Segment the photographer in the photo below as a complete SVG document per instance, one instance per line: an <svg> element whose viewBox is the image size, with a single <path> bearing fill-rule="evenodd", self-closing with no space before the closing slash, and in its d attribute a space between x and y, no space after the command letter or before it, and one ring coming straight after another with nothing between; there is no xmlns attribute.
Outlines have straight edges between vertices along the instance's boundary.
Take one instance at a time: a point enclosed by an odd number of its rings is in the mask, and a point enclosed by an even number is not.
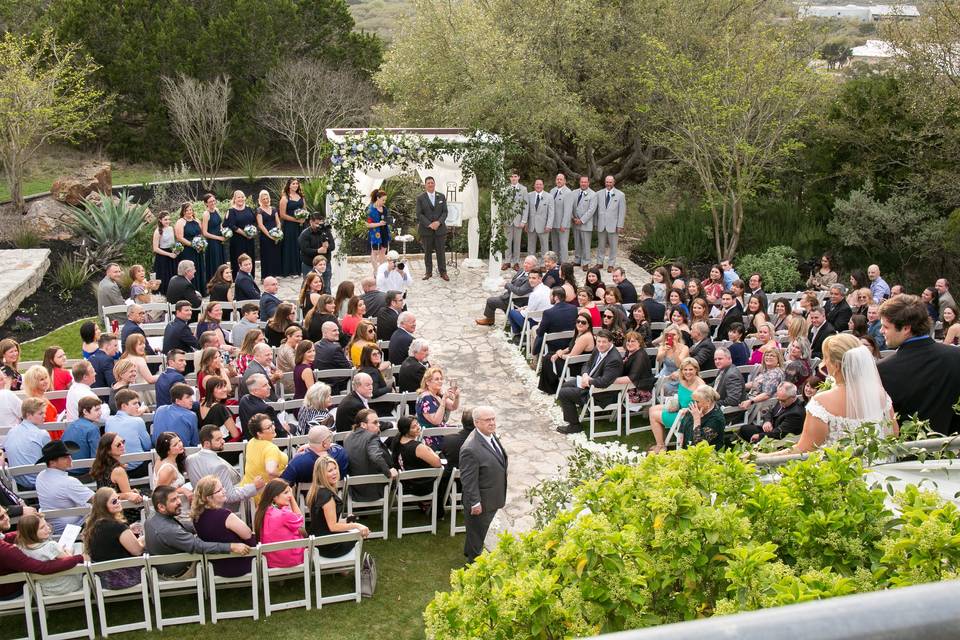
<svg viewBox="0 0 960 640"><path fill-rule="evenodd" d="M325 256L327 260L327 268L323 275L324 283L324 291L330 291L331 257L332 253L335 248L335 242L329 225L324 223L324 213L317 211L310 213L309 226L302 231L298 239L298 244L302 266L302 274L306 275L313 267L313 261L319 255Z"/></svg>
<svg viewBox="0 0 960 640"><path fill-rule="evenodd" d="M405 291L412 281L409 271L403 262L398 262L399 258L399 254L394 250L390 250L386 256L386 261L378 267L377 273L376 284L378 290L383 291L395 290L400 291Z"/></svg>

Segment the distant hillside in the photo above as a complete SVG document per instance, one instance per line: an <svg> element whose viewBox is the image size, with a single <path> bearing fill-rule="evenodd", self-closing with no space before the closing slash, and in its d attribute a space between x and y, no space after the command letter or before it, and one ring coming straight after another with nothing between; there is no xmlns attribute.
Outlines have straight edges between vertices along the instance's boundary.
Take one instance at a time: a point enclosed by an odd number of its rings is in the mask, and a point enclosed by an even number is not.
<svg viewBox="0 0 960 640"><path fill-rule="evenodd" d="M402 16L409 15L413 9L412 4L405 0L347 0L351 12L356 22L358 29L374 32L389 42L393 36L397 19Z"/></svg>

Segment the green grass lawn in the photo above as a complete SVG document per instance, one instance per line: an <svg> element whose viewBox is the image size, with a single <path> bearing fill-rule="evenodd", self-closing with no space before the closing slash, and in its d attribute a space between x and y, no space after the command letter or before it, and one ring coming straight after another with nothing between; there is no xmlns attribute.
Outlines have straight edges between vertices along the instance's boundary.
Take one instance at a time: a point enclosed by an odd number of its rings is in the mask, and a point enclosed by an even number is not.
<svg viewBox="0 0 960 640"><path fill-rule="evenodd" d="M21 344L21 360L26 361L42 360L44 350L51 345L57 345L63 348L68 358L74 359L82 357L81 350L82 343L79 333L80 324L95 318L85 318L66 325L34 340Z"/></svg>

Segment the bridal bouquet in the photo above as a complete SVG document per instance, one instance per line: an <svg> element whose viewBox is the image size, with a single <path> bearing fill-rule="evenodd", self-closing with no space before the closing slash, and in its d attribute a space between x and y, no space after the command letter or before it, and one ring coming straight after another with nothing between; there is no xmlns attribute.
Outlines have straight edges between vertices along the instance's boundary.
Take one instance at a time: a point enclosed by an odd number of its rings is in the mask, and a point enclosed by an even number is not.
<svg viewBox="0 0 960 640"><path fill-rule="evenodd" d="M221 234L225 240L229 240L233 235L233 230L227 227L222 229Z"/></svg>
<svg viewBox="0 0 960 640"><path fill-rule="evenodd" d="M243 231L247 238L252 239L257 235L257 229L253 224L243 227Z"/></svg>
<svg viewBox="0 0 960 640"><path fill-rule="evenodd" d="M281 229L277 227L268 230L268 236L274 240L276 244L277 243L281 242L284 236L284 235Z"/></svg>
<svg viewBox="0 0 960 640"><path fill-rule="evenodd" d="M184 249L183 244L179 242L175 242L173 246L171 247L170 251L175 255L179 255Z"/></svg>
<svg viewBox="0 0 960 640"><path fill-rule="evenodd" d="M196 250L199 254L200 253L204 252L208 245L207 241L204 237L200 236L196 236L192 239L191 244L192 248Z"/></svg>

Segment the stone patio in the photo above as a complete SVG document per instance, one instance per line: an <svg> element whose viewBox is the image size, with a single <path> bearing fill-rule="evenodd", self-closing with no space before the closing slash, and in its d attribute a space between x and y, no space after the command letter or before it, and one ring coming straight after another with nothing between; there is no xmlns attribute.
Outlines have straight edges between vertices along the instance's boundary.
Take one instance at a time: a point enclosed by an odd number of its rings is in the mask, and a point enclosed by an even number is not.
<svg viewBox="0 0 960 640"><path fill-rule="evenodd" d="M417 317L417 334L430 342L430 361L443 366L447 380L457 379L462 390L461 409L487 403L498 411L498 433L510 458L507 506L497 514L488 539L488 546L500 531L523 532L533 527L533 506L524 496L524 492L544 479L554 477L571 449L568 438L554 430L563 421L559 408L550 397L536 390L536 376L502 331L503 315L498 313L496 327L476 326L474 319L481 317L485 300L490 294L481 287L488 268L449 268L450 283L435 277L423 282L424 267L421 256L410 255L406 258L414 280L408 291L408 307ZM347 266L347 275L356 282L358 292L360 279L373 272L368 259L351 259ZM650 280L646 271L631 262L624 262L628 278L638 286ZM279 297L285 299L295 299L300 278L283 278ZM458 410L452 417L453 424L459 421ZM582 280L583 272L578 269L577 277Z"/></svg>
<svg viewBox="0 0 960 640"><path fill-rule="evenodd" d="M0 323L5 322L17 309L22 301L32 294L39 288L44 276L50 265L50 249L15 249L0 251Z"/></svg>

